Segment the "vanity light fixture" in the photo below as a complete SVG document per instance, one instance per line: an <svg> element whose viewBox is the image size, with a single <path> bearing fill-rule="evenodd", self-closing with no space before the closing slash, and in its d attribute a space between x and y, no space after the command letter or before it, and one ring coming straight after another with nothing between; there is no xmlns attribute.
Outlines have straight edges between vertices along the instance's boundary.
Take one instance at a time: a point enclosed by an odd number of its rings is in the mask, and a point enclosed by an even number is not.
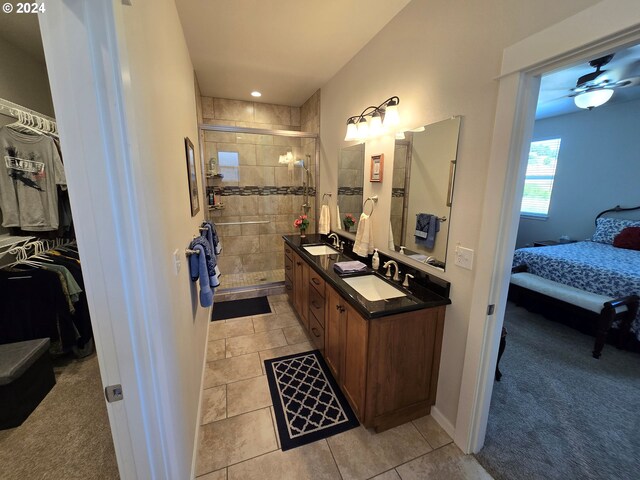
<svg viewBox="0 0 640 480"><path fill-rule="evenodd" d="M262 96L261 92L257 91L252 91L251 94L251 96L256 97L260 97Z"/></svg>
<svg viewBox="0 0 640 480"><path fill-rule="evenodd" d="M397 107L399 103L399 97L393 96L386 100L377 107L371 106L364 109L361 114L348 118L347 123L347 129L345 141L362 140L372 137L380 136L388 131L392 131L399 123L399 117ZM368 122L366 117L370 117L370 122Z"/></svg>
<svg viewBox="0 0 640 480"><path fill-rule="evenodd" d="M579 94L574 97L574 102L577 107L590 110L596 107L600 106L609 101L613 94L613 90L611 89L597 88L599 89L591 89Z"/></svg>

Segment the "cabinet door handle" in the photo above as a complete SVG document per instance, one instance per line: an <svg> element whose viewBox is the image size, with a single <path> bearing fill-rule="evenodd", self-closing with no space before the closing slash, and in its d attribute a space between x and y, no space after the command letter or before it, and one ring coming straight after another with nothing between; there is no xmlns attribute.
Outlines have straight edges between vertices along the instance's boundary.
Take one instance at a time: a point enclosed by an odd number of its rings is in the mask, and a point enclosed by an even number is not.
<svg viewBox="0 0 640 480"><path fill-rule="evenodd" d="M299 266L303 265L302 264L302 263L298 261L298 262L295 263Z"/></svg>
<svg viewBox="0 0 640 480"><path fill-rule="evenodd" d="M337 304L336 306L336 310L338 310L339 312L340 308L340 305Z"/></svg>
<svg viewBox="0 0 640 480"><path fill-rule="evenodd" d="M340 307L339 309L341 313L345 312L346 308L345 310L345 307L341 306Z"/></svg>
<svg viewBox="0 0 640 480"><path fill-rule="evenodd" d="M320 309L320 305L318 305L313 299L311 303L312 305L312 307L316 309Z"/></svg>
<svg viewBox="0 0 640 480"><path fill-rule="evenodd" d="M286 268L285 266L286 270L290 270L291 268L291 266L287 265L286 264Z"/></svg>
<svg viewBox="0 0 640 480"><path fill-rule="evenodd" d="M314 277L313 279L312 277L312 282L316 285L320 285L320 283L318 279Z"/></svg>
<svg viewBox="0 0 640 480"><path fill-rule="evenodd" d="M317 329L314 327L311 328L311 329L313 333L316 337L320 337L321 336Z"/></svg>

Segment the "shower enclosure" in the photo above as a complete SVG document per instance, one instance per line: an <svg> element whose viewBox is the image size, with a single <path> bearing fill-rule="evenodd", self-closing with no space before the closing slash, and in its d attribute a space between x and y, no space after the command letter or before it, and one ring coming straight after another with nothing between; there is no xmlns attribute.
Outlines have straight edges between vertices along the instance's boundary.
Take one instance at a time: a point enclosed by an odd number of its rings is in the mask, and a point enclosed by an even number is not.
<svg viewBox="0 0 640 480"><path fill-rule="evenodd" d="M318 177L318 153L317 134L297 131L256 129L224 126L201 125L201 140L206 179L207 218L215 224L224 249L217 259L222 274L220 286L215 294L272 287L284 283L283 244L282 235L298 233L292 223L299 215L308 214L310 221L308 233L315 232L317 215L316 188Z"/></svg>

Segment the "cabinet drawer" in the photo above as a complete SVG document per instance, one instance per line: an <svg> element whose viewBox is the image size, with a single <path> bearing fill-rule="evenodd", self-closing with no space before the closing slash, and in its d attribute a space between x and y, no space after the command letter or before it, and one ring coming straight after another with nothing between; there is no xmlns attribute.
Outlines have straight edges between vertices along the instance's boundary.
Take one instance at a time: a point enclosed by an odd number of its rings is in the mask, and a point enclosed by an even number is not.
<svg viewBox="0 0 640 480"><path fill-rule="evenodd" d="M321 278L319 274L312 270L310 273L310 284L315 288L322 298L326 297L325 296L325 281Z"/></svg>
<svg viewBox="0 0 640 480"><path fill-rule="evenodd" d="M293 262L291 258L285 255L284 259L284 263L285 275L291 279L293 279Z"/></svg>
<svg viewBox="0 0 640 480"><path fill-rule="evenodd" d="M325 336L324 329L312 313L309 317L309 332L312 339L316 347L320 350L324 350L324 338Z"/></svg>
<svg viewBox="0 0 640 480"><path fill-rule="evenodd" d="M286 244L285 243L284 248L285 257L289 257L290 260L292 257L292 248Z"/></svg>
<svg viewBox="0 0 640 480"><path fill-rule="evenodd" d="M324 300L318 291L314 288L309 288L309 310L316 318L319 324L324 328L325 308L325 304Z"/></svg>

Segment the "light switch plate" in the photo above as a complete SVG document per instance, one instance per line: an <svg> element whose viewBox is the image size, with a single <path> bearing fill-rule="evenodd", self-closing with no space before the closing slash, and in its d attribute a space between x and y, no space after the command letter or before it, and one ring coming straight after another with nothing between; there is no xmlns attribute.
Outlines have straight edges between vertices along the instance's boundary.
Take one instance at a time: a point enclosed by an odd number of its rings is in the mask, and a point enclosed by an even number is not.
<svg viewBox="0 0 640 480"><path fill-rule="evenodd" d="M174 269L175 273L177 276L181 268L181 264L182 264L179 252L179 248L173 251Z"/></svg>
<svg viewBox="0 0 640 480"><path fill-rule="evenodd" d="M459 246L456 246L455 259L454 263L459 266L472 271L473 265L474 251L471 249Z"/></svg>

